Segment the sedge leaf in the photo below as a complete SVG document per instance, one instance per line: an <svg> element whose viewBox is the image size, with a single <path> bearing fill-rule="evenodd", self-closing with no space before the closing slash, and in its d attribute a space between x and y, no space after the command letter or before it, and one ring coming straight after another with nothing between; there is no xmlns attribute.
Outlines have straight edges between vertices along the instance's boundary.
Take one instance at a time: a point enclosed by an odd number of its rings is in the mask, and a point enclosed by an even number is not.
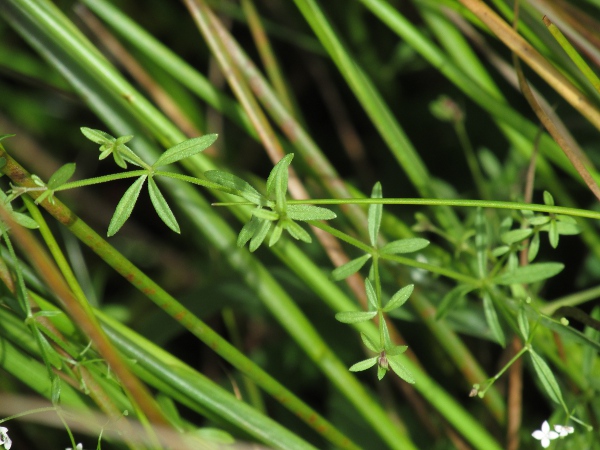
<svg viewBox="0 0 600 450"><path fill-rule="evenodd" d="M339 281L346 278L355 273L363 267L367 260L371 258L371 254L366 254L362 256L354 259L340 266L333 270L331 274L331 278L336 281Z"/></svg>
<svg viewBox="0 0 600 450"><path fill-rule="evenodd" d="M330 210L326 208L319 207L312 205L299 204L295 205L291 205L287 206L287 216L292 220L306 221L315 220L331 220L337 217L335 213Z"/></svg>
<svg viewBox="0 0 600 450"><path fill-rule="evenodd" d="M402 306L408 299L412 293L415 285L410 285L406 286L401 289L394 294L383 309L384 312L389 312Z"/></svg>
<svg viewBox="0 0 600 450"><path fill-rule="evenodd" d="M142 175L129 187L119 202L115 210L115 212L110 222L107 234L108 237L115 235L130 216L139 196L140 192L147 177L147 175Z"/></svg>
<svg viewBox="0 0 600 450"><path fill-rule="evenodd" d="M59 168L50 178L47 184L49 190L56 189L68 181L73 175L75 171L76 165L75 163L68 163Z"/></svg>
<svg viewBox="0 0 600 450"><path fill-rule="evenodd" d="M381 254L396 254L411 253L422 249L428 246L430 242L428 240L420 238L407 238L390 242L380 249Z"/></svg>
<svg viewBox="0 0 600 450"><path fill-rule="evenodd" d="M370 320L377 315L377 311L369 311L371 312L363 311L351 311L347 312L341 312L336 314L335 317L339 322L350 324L356 323L365 322Z"/></svg>
<svg viewBox="0 0 600 450"><path fill-rule="evenodd" d="M186 140L165 151L155 162L152 166L155 168L171 164L194 155L203 151L215 142L218 136L217 134L210 134Z"/></svg>
<svg viewBox="0 0 600 450"><path fill-rule="evenodd" d="M543 358L536 353L532 348L529 351L534 368L537 375L544 388L551 399L558 404L562 404L563 402L560 388L550 368Z"/></svg>
<svg viewBox="0 0 600 450"><path fill-rule="evenodd" d="M540 281L551 277L557 274L563 270L565 264L559 263L536 263L518 267L511 271L506 273L504 273L494 279L495 283L503 285L518 284L525 284Z"/></svg>
<svg viewBox="0 0 600 450"><path fill-rule="evenodd" d="M376 364L377 364L378 357L376 356L356 363L349 368L350 371L354 372L363 371L368 369L372 367Z"/></svg>
<svg viewBox="0 0 600 450"><path fill-rule="evenodd" d="M368 211L368 228L370 241L372 246L375 248L382 218L383 206L382 204L370 204ZM381 185L378 181L374 186L372 190L371 198L378 199L382 198L382 189Z"/></svg>
<svg viewBox="0 0 600 450"><path fill-rule="evenodd" d="M180 233L180 229L176 219L164 197L158 187L153 177L149 177L149 181L148 188L151 201L158 215L165 224L172 230L177 233Z"/></svg>

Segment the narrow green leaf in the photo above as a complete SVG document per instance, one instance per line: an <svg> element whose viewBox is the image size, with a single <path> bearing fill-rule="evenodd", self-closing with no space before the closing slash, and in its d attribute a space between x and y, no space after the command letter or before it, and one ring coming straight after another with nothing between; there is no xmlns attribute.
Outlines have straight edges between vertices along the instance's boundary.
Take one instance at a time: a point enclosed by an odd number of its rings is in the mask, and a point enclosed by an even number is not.
<svg viewBox="0 0 600 450"><path fill-rule="evenodd" d="M50 190L56 189L68 181L73 175L75 171L76 167L76 163L67 163L59 168L50 178L47 185Z"/></svg>
<svg viewBox="0 0 600 450"><path fill-rule="evenodd" d="M380 365L378 365L377 372L377 376L379 381L381 381L384 377L386 374L388 370L388 368L385 368ZM389 365L388 366L389 368Z"/></svg>
<svg viewBox="0 0 600 450"><path fill-rule="evenodd" d="M380 353L382 349L380 349L378 345L369 338L365 333L361 332L360 334L363 344L370 350L377 353Z"/></svg>
<svg viewBox="0 0 600 450"><path fill-rule="evenodd" d="M384 316L384 319L380 321L379 325L381 334L383 335L384 347L386 349L392 348L393 346L389 332L388 326Z"/></svg>
<svg viewBox="0 0 600 450"><path fill-rule="evenodd" d="M116 140L113 136L100 130L85 127L81 127L80 129L83 135L91 141L102 145L113 142Z"/></svg>
<svg viewBox="0 0 600 450"><path fill-rule="evenodd" d="M56 350L52 347L46 338L35 324L31 328L35 335L37 343L40 347L40 351L44 353L45 359L56 369L60 370L62 366L62 361Z"/></svg>
<svg viewBox="0 0 600 450"><path fill-rule="evenodd" d="M250 252L254 252L261 245L268 233L268 232L272 225L272 221L260 220L260 224L257 231L253 236L250 241L249 248Z"/></svg>
<svg viewBox="0 0 600 450"><path fill-rule="evenodd" d="M259 229L261 224L260 220L253 215L250 220L245 224L238 235L237 244L238 247L243 247L254 235Z"/></svg>
<svg viewBox="0 0 600 450"><path fill-rule="evenodd" d="M273 168L270 173L266 183L267 195L268 197L277 199L279 194L280 195L282 191L284 196L287 191L288 175L288 168L295 154L291 153L281 159Z"/></svg>
<svg viewBox="0 0 600 450"><path fill-rule="evenodd" d="M508 245L520 242L527 238L532 234L533 230L531 229L515 229L502 234L501 237L502 242Z"/></svg>
<svg viewBox="0 0 600 450"><path fill-rule="evenodd" d="M522 304L519 308L517 316L517 320L519 329L522 335L524 340L527 341L529 337L529 324L525 310L524 306Z"/></svg>
<svg viewBox="0 0 600 450"><path fill-rule="evenodd" d="M290 220L284 221L284 226L292 237L296 239L307 243L311 243L312 239L306 230L304 230L300 225Z"/></svg>
<svg viewBox="0 0 600 450"><path fill-rule="evenodd" d="M405 345L399 345L385 350L387 355L390 356L397 356L402 354L406 352L409 346Z"/></svg>
<svg viewBox="0 0 600 450"><path fill-rule="evenodd" d="M382 218L383 206L382 204L370 204L368 211L368 226L370 241L372 246L376 248L377 238L378 236ZM376 182L372 190L371 198L377 199L382 198L382 188L380 182Z"/></svg>
<svg viewBox="0 0 600 450"><path fill-rule="evenodd" d="M549 206L554 206L555 204L553 196L547 191L544 191L543 195L544 203Z"/></svg>
<svg viewBox="0 0 600 450"><path fill-rule="evenodd" d="M349 324L365 322L370 320L377 315L377 311L373 311L369 312L365 311L351 311L347 312L340 312L335 315L336 320L340 321L340 322Z"/></svg>
<svg viewBox="0 0 600 450"><path fill-rule="evenodd" d="M305 221L314 220L331 220L337 217L335 213L329 209L312 205L299 204L295 205L287 205L287 214L290 219L295 220Z"/></svg>
<svg viewBox="0 0 600 450"><path fill-rule="evenodd" d="M257 205L263 205L265 201L264 197L246 181L230 173L216 170L205 171L204 175L207 179L212 182L220 185L228 189L236 191L235 194Z"/></svg>
<svg viewBox="0 0 600 450"><path fill-rule="evenodd" d="M538 226L543 225L549 222L550 218L549 216L536 216L530 219L528 219L528 223L531 225Z"/></svg>
<svg viewBox="0 0 600 450"><path fill-rule="evenodd" d="M487 260L488 236L486 225L483 214L483 209L479 207L477 210L475 220L475 242L477 262L477 273L480 278L484 278L486 274L487 270L486 264Z"/></svg>
<svg viewBox="0 0 600 450"><path fill-rule="evenodd" d="M252 215L262 220L274 221L278 221L280 217L281 216L277 213L271 210L264 209L259 207L257 207L252 211Z"/></svg>
<svg viewBox="0 0 600 450"><path fill-rule="evenodd" d="M495 283L503 285L518 284L527 284L543 280L551 277L557 274L563 270L565 264L549 262L550 263L536 263L525 266L516 267L512 272L504 273L494 279Z"/></svg>
<svg viewBox="0 0 600 450"><path fill-rule="evenodd" d="M528 262L531 263L536 257L539 251L540 245L540 237L539 232L536 232L533 236L530 242L528 250Z"/></svg>
<svg viewBox="0 0 600 450"><path fill-rule="evenodd" d="M428 240L421 238L407 238L390 242L383 246L380 251L383 254L397 254L410 253L418 251L428 246L430 242Z"/></svg>
<svg viewBox="0 0 600 450"><path fill-rule="evenodd" d="M152 167L156 168L168 165L192 156L203 151L215 142L218 136L217 134L210 134L186 140L166 150L155 162Z"/></svg>
<svg viewBox="0 0 600 450"><path fill-rule="evenodd" d="M497 247L492 250L491 253L494 257L499 257L507 253L510 249L510 247L506 245L502 245L502 246Z"/></svg>
<svg viewBox="0 0 600 450"><path fill-rule="evenodd" d="M129 187L119 202L109 225L107 236L109 237L115 235L130 216L139 196L140 192L147 177L147 175L142 175Z"/></svg>
<svg viewBox="0 0 600 450"><path fill-rule="evenodd" d="M581 230L577 224L568 223L561 221L557 221L556 223L558 234L563 235L575 235L580 234Z"/></svg>
<svg viewBox="0 0 600 450"><path fill-rule="evenodd" d="M536 353L532 348L529 351L534 368L539 379L550 398L558 404L562 404L563 402L561 391L555 377L550 368L543 358Z"/></svg>
<svg viewBox="0 0 600 450"><path fill-rule="evenodd" d="M483 293L483 300L484 312L486 319L486 321L491 330L494 337L499 344L504 348L506 343L504 333L501 326L492 300L489 294Z"/></svg>
<svg viewBox="0 0 600 450"><path fill-rule="evenodd" d="M475 287L471 285L466 285L458 285L455 287L444 296L437 309L435 318L438 320L444 317L454 306L460 299L464 298L467 294L475 289Z"/></svg>
<svg viewBox="0 0 600 450"><path fill-rule="evenodd" d="M367 278L365 281L365 288L368 300L369 306L369 310L375 310L375 311L379 309L379 303L376 294L376 292L370 280Z"/></svg>
<svg viewBox="0 0 600 450"><path fill-rule="evenodd" d="M410 384L415 384L415 379L411 372L394 357L388 357L388 363L390 367L399 377L405 381Z"/></svg>
<svg viewBox="0 0 600 450"><path fill-rule="evenodd" d="M559 235L556 220L551 220L549 226L549 241L552 248L557 248L559 241Z"/></svg>
<svg viewBox="0 0 600 450"><path fill-rule="evenodd" d="M165 224L172 230L177 233L180 233L180 229L176 219L164 197L158 187L153 177L149 177L149 181L148 188L151 201L158 215Z"/></svg>
<svg viewBox="0 0 600 450"><path fill-rule="evenodd" d="M283 228L282 224L278 222L273 229L269 241L269 247L271 247L276 244L279 240L281 236L283 229Z"/></svg>
<svg viewBox="0 0 600 450"><path fill-rule="evenodd" d="M377 364L378 357L377 356L358 362L353 365L348 369L353 372L363 371L368 369L372 367L376 364Z"/></svg>
<svg viewBox="0 0 600 450"><path fill-rule="evenodd" d="M52 378L51 397L51 401L53 405L58 405L60 400L61 390L61 380L59 376L54 375Z"/></svg>
<svg viewBox="0 0 600 450"><path fill-rule="evenodd" d="M383 309L384 312L389 312L402 306L408 299L412 293L415 286L411 284L404 287L395 293Z"/></svg>
<svg viewBox="0 0 600 450"><path fill-rule="evenodd" d="M35 229L39 228L39 226L35 220L29 216L25 214L17 212L11 212L10 214L13 219L16 222L20 225L26 228L31 229Z"/></svg>
<svg viewBox="0 0 600 450"><path fill-rule="evenodd" d="M362 268L367 261L371 258L371 254L366 254L362 256L351 260L349 262L342 265L333 270L331 274L331 278L336 281L339 281L346 278L355 273Z"/></svg>

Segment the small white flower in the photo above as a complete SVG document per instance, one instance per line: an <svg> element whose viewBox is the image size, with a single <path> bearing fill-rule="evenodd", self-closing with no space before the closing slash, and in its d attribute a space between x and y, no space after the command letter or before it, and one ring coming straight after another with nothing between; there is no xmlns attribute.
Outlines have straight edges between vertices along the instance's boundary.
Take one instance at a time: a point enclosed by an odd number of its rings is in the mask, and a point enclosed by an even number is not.
<svg viewBox="0 0 600 450"><path fill-rule="evenodd" d="M12 441L11 440L8 436L8 428L4 427L0 427L0 446L4 446L4 450L8 450L10 449L12 445Z"/></svg>
<svg viewBox="0 0 600 450"><path fill-rule="evenodd" d="M75 450L83 450L83 445L82 443L78 443L76 446ZM73 449L69 447L69 448L65 449L68 450L73 450Z"/></svg>
<svg viewBox="0 0 600 450"><path fill-rule="evenodd" d="M574 428L570 426L556 425L555 424L554 429L557 433L558 433L560 437L564 437L574 432Z"/></svg>
<svg viewBox="0 0 600 450"><path fill-rule="evenodd" d="M550 430L550 427L547 421L544 421L541 427L541 430L537 430L532 433L532 436L536 439L540 440L543 448L547 448L550 444L550 441L559 437L558 433Z"/></svg>

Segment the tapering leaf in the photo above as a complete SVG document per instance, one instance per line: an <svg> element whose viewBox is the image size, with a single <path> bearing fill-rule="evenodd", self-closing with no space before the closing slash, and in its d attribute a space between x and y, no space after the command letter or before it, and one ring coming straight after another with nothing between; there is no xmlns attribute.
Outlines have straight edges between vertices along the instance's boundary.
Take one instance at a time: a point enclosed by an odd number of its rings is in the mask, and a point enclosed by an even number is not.
<svg viewBox="0 0 600 450"><path fill-rule="evenodd" d="M559 263L536 263L525 266L517 267L513 270L503 274L495 278L494 282L501 285L520 284L525 284L540 281L551 277L557 274L563 270L565 264Z"/></svg>
<svg viewBox="0 0 600 450"><path fill-rule="evenodd" d="M380 349L378 345L370 338L364 333L362 331L360 334L363 344L370 350L377 353L381 351L383 349Z"/></svg>
<svg viewBox="0 0 600 450"><path fill-rule="evenodd" d="M411 372L394 357L393 356L388 358L388 363L390 367L399 377L405 381L410 384L415 384L415 379Z"/></svg>
<svg viewBox="0 0 600 450"><path fill-rule="evenodd" d="M47 183L48 189L52 190L58 188L69 180L73 175L75 171L76 167L76 163L67 163L54 172Z"/></svg>
<svg viewBox="0 0 600 450"><path fill-rule="evenodd" d="M151 201L158 215L165 224L172 230L177 233L180 233L180 229L176 219L164 197L158 187L153 177L149 177L149 181L148 188Z"/></svg>
<svg viewBox="0 0 600 450"><path fill-rule="evenodd" d="M295 205L287 205L287 214L290 219L295 220L303 221L318 220L331 220L337 217L335 213L329 209L316 206L312 205L299 204Z"/></svg>
<svg viewBox="0 0 600 450"><path fill-rule="evenodd" d="M338 281L346 278L360 270L371 256L370 254L365 254L365 255L351 260L343 265L338 267L332 271L331 276L332 279Z"/></svg>
<svg viewBox="0 0 600 450"><path fill-rule="evenodd" d="M504 333L501 326L492 300L489 294L484 293L483 298L484 313L486 318L486 321L492 332L492 334L498 343L504 348L506 343Z"/></svg>
<svg viewBox="0 0 600 450"><path fill-rule="evenodd" d="M550 245L553 247L551 248L557 248L559 241L559 234L556 220L551 220L549 225L549 229L548 233Z"/></svg>
<svg viewBox="0 0 600 450"><path fill-rule="evenodd" d="M260 224L255 234L251 237L249 248L250 252L254 252L262 243L267 235L269 230L272 225L272 221L260 220Z"/></svg>
<svg viewBox="0 0 600 450"><path fill-rule="evenodd" d="M17 212L11 212L10 214L13 219L16 222L20 225L26 228L31 229L35 229L39 228L39 226L35 220L29 216L25 214Z"/></svg>
<svg viewBox="0 0 600 450"><path fill-rule="evenodd" d="M217 134L209 134L203 136L186 140L166 150L155 162L152 167L156 168L174 163L181 160L192 156L203 151L215 142L218 136Z"/></svg>
<svg viewBox="0 0 600 450"><path fill-rule="evenodd" d="M3 134L1 135L0 136L0 141L1 141L8 138L16 136L16 134Z"/></svg>
<svg viewBox="0 0 600 450"><path fill-rule="evenodd" d="M376 293L375 289L372 284L368 277L365 281L365 288L368 300L369 306L369 310L378 310L379 306L379 304Z"/></svg>
<svg viewBox="0 0 600 450"><path fill-rule="evenodd" d="M269 247L271 247L276 244L279 240L281 236L283 229L283 228L282 224L278 222L273 229L269 241Z"/></svg>
<svg viewBox="0 0 600 450"><path fill-rule="evenodd" d="M286 203L287 205L286 197L288 186L288 168L293 158L294 154L288 154L277 163L272 170L267 180L266 189L267 187L267 195L270 199L274 199L278 208L282 211L286 211Z"/></svg>
<svg viewBox="0 0 600 450"><path fill-rule="evenodd" d="M308 233L308 232L304 230L301 226L294 222L289 220L284 223L284 226L293 238L300 240L307 243L311 243L312 239Z"/></svg>
<svg viewBox="0 0 600 450"><path fill-rule="evenodd" d="M533 231L532 229L515 229L502 234L501 237L502 242L509 245L512 244L517 243L522 241L531 235Z"/></svg>
<svg viewBox="0 0 600 450"><path fill-rule="evenodd" d="M54 375L52 378L51 397L51 401L53 405L58 405L60 400L61 390L61 380L59 376Z"/></svg>
<svg viewBox="0 0 600 450"><path fill-rule="evenodd" d="M353 372L363 371L368 369L372 367L376 364L377 364L378 357L377 356L358 362L353 365L348 369Z"/></svg>
<svg viewBox="0 0 600 450"><path fill-rule="evenodd" d="M340 322L349 324L365 322L370 320L377 315L377 311L369 311L371 312L363 311L351 311L347 312L340 312L335 315L336 320L340 321Z"/></svg>
<svg viewBox="0 0 600 450"><path fill-rule="evenodd" d="M377 239L379 232L382 217L383 205L381 204L370 204L368 211L368 225L369 235L370 241L372 246L376 246ZM371 198L377 199L382 198L382 189L381 185L378 181L372 189Z"/></svg>
<svg viewBox="0 0 600 450"><path fill-rule="evenodd" d="M406 352L409 346L405 345L399 345L391 348L389 348L385 350L387 355L390 356L397 356L402 354Z"/></svg>
<svg viewBox="0 0 600 450"><path fill-rule="evenodd" d="M437 309L435 318L438 320L444 317L454 306L460 299L464 298L467 294L475 289L475 287L471 285L466 285L462 284L455 287L444 296Z"/></svg>
<svg viewBox="0 0 600 450"><path fill-rule="evenodd" d="M259 208L255 208L252 212L252 215L262 220L275 221L279 220L280 216L279 214L271 210L269 210L258 207Z"/></svg>
<svg viewBox="0 0 600 450"><path fill-rule="evenodd" d="M549 206L554 206L555 203L554 200L553 196L548 191L544 191L543 195L544 203Z"/></svg>
<svg viewBox="0 0 600 450"><path fill-rule="evenodd" d="M563 402L560 388L550 368L543 358L536 353L532 348L529 351L534 368L539 379L550 398L558 404L562 404Z"/></svg>
<svg viewBox="0 0 600 450"><path fill-rule="evenodd" d="M239 196L257 205L263 205L265 201L264 197L246 181L230 173L216 170L205 171L204 175L207 179L212 182L220 185L228 189L235 191L234 194Z"/></svg>
<svg viewBox="0 0 600 450"><path fill-rule="evenodd" d="M412 293L415 286L411 284L404 287L395 293L383 309L384 312L389 312L402 306L408 299Z"/></svg>
<svg viewBox="0 0 600 450"><path fill-rule="evenodd" d="M430 242L428 240L420 238L407 238L390 242L382 247L380 251L383 254L397 254L410 253L418 251L428 246Z"/></svg>
<svg viewBox="0 0 600 450"><path fill-rule="evenodd" d="M527 341L529 337L529 324L524 306L522 304L519 308L517 316L517 320L519 329L522 335L524 340Z"/></svg>
<svg viewBox="0 0 600 450"><path fill-rule="evenodd" d="M116 139L111 135L100 130L85 127L81 127L80 129L83 135L90 140L95 143L103 145L107 143L114 142Z"/></svg>
<svg viewBox="0 0 600 450"><path fill-rule="evenodd" d="M147 177L147 175L142 175L129 187L119 202L109 225L107 236L112 236L116 234L130 216L139 196L140 192Z"/></svg>
<svg viewBox="0 0 600 450"><path fill-rule="evenodd" d="M238 247L243 247L254 235L259 229L261 225L261 221L253 215L250 220L245 224L238 235L237 244Z"/></svg>
<svg viewBox="0 0 600 450"><path fill-rule="evenodd" d="M533 236L530 242L528 249L528 262L530 263L534 260L537 255L539 251L540 245L540 237L539 232L536 232Z"/></svg>

